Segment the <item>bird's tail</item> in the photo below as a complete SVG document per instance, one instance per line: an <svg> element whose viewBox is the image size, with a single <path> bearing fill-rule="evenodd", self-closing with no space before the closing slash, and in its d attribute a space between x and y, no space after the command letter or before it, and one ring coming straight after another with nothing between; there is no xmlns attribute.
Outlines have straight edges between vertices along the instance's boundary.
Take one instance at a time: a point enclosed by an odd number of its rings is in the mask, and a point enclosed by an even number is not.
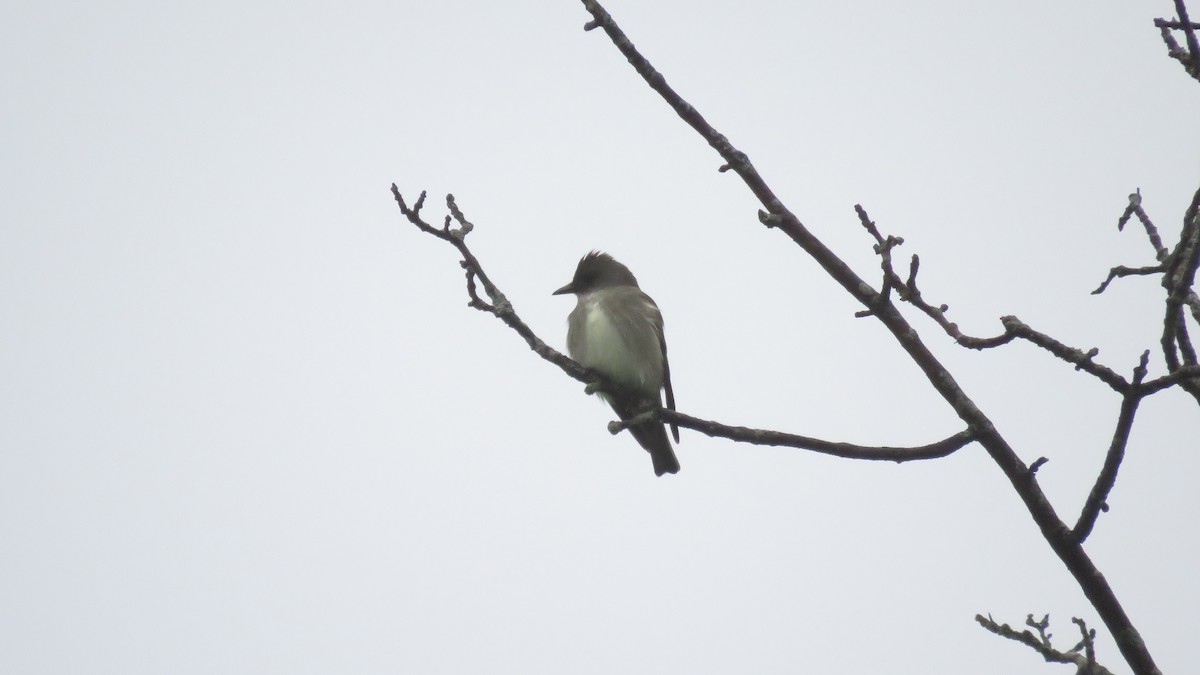
<svg viewBox="0 0 1200 675"><path fill-rule="evenodd" d="M659 477L666 473L676 474L680 469L680 465L666 434L665 426L661 423L649 422L636 425L629 428L639 443L651 456L655 473Z"/></svg>
<svg viewBox="0 0 1200 675"><path fill-rule="evenodd" d="M665 424L651 421L630 426L629 430L637 441L651 456L656 475L661 476L666 473L676 474L680 469L680 465L667 436ZM622 420L627 420L644 410L644 405L621 406L614 402L613 407Z"/></svg>

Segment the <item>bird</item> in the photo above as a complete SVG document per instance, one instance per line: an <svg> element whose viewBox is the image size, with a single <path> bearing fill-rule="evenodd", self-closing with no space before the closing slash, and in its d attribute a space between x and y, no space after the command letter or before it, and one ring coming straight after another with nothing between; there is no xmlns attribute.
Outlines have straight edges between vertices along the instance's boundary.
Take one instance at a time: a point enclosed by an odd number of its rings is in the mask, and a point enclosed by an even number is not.
<svg viewBox="0 0 1200 675"><path fill-rule="evenodd" d="M606 253L593 250L580 260L570 283L555 291L553 295L574 294L578 302L568 318L567 350L572 359L608 378L620 391L598 392L624 422L651 408L663 405L660 390L665 391L666 408L673 411L675 406L661 312L655 302L641 290L635 277L627 267ZM629 430L640 445L650 454L656 476L679 472L680 466L662 422L646 421L630 426ZM672 438L679 443L678 427L671 423Z"/></svg>

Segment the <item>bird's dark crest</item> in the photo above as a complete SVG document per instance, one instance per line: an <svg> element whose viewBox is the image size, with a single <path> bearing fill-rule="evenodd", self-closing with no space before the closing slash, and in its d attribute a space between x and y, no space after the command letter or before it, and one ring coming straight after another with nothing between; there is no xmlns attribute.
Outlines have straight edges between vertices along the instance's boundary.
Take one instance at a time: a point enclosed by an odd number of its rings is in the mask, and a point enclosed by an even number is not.
<svg viewBox="0 0 1200 675"><path fill-rule="evenodd" d="M608 254L600 251L591 251L580 260L573 279L572 284L577 290L617 286L638 286L636 278L628 268Z"/></svg>

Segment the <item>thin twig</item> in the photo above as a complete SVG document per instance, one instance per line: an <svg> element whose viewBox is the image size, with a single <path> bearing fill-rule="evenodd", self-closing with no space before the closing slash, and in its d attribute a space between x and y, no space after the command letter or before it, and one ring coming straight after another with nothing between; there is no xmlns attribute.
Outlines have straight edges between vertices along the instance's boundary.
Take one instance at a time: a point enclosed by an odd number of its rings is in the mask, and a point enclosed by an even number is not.
<svg viewBox="0 0 1200 675"><path fill-rule="evenodd" d="M916 254L912 256L907 280L902 280L892 267L891 248L902 243L903 239L889 235L885 238L862 206L856 204L854 208L864 228L876 241L874 249L881 257L884 281L881 297L892 287L896 288L898 296L930 317L952 338L959 344L972 349L981 350L1001 346L1019 337L1042 347L1061 359L1076 366L1076 370L1082 370L1096 376L1118 392L1123 392L1128 385L1115 371L1092 361L1099 351L1095 349L1085 352L1069 347L1057 340L1035 330L1015 317L1001 317L1006 333L992 338L977 338L966 335L946 316L950 306L943 304L935 306L925 301L917 285L920 260ZM877 315L877 308L856 313L857 317ZM1100 290L1118 273L1115 269Z"/></svg>
<svg viewBox="0 0 1200 675"><path fill-rule="evenodd" d="M469 306L494 315L519 334L533 351L543 358L555 364L567 374L580 382L589 383L602 379L595 373L544 343L519 317L505 296L490 279L467 245L465 239L471 228L462 217L452 196L448 195L447 204L460 223L460 228L450 229L451 216L447 216L441 228L434 227L419 216L427 194L423 191L414 206L409 207L394 183L390 188L401 212L409 221L421 230L453 245L462 257L460 264L467 273L468 294L470 298ZM475 288L475 278L482 284L491 304L479 298Z"/></svg>
<svg viewBox="0 0 1200 675"><path fill-rule="evenodd" d="M1032 615L1027 615L1026 624L1037 631L1037 635L1028 630L1017 631L1008 624L999 624L990 615L986 617L977 614L974 619L986 630L1000 636L1023 644L1033 649L1048 662L1070 664L1078 667L1076 675L1113 675L1111 671L1095 661L1094 645L1091 639L1082 641L1071 650L1064 652L1052 647L1048 614L1039 621L1035 621ZM1072 619L1086 631L1086 626L1079 618ZM1094 639L1094 630L1090 634Z"/></svg>
<svg viewBox="0 0 1200 675"><path fill-rule="evenodd" d="M1068 655L1053 648L1043 628L1039 630L1040 638L1028 630L1018 631L1006 623L1002 624L997 623L990 615L986 617L977 614L974 619L988 631L1000 636L1023 644L1037 651L1047 662L1062 663L1074 663L1073 659ZM1027 623L1038 629L1038 624L1032 621L1032 615L1028 616ZM1047 616L1043 621L1049 621Z"/></svg>
<svg viewBox="0 0 1200 675"><path fill-rule="evenodd" d="M885 239L880 233L876 226L861 205L856 204L854 208L863 226L875 240L874 250L881 258L881 267L883 274L881 288L877 301L878 306L890 304L890 296L893 289L901 289L900 297L903 301L909 299L903 283L893 269L891 252L896 247L904 243L903 238L889 236ZM861 318L874 315L879 307L858 312L854 316Z"/></svg>
<svg viewBox="0 0 1200 675"><path fill-rule="evenodd" d="M1084 620L1074 616L1071 621L1079 627L1081 634L1081 642L1075 647L1073 651L1077 652L1082 648L1086 657L1086 661L1085 665L1089 672L1093 672L1097 664L1095 658L1095 647L1094 642L1096 634L1094 629L1089 630Z"/></svg>
<svg viewBox="0 0 1200 675"><path fill-rule="evenodd" d="M1118 221L1118 230L1121 231L1131 216L1136 215L1141 223L1155 252L1156 259L1160 262L1164 262L1169 255L1169 251L1164 245L1156 227L1142 207L1142 198L1139 187L1135 192L1129 195L1129 204Z"/></svg>
<svg viewBox="0 0 1200 675"><path fill-rule="evenodd" d="M1112 281L1117 278L1122 278L1130 276L1142 276L1162 273L1165 269L1165 265L1161 263L1160 264L1146 267L1132 268L1121 265L1111 268L1107 277L1091 294L1096 295L1103 293Z"/></svg>

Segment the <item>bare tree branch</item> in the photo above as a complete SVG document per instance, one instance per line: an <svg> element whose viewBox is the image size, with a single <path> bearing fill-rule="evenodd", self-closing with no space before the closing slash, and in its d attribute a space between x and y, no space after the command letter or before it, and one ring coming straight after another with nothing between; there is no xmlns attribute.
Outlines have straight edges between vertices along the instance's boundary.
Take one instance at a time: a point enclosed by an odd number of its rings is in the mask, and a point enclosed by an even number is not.
<svg viewBox="0 0 1200 675"><path fill-rule="evenodd" d="M1139 189L1129 195L1129 204L1118 221L1118 229L1121 231L1132 215L1136 215L1146 231L1148 239L1155 251L1155 257L1160 265L1135 268L1120 266L1112 268L1107 279L1092 294L1101 294L1113 279L1133 275L1143 275L1161 272L1165 274L1172 252L1164 245L1157 228L1142 207L1142 197ZM1200 296L1189 287L1185 301L1197 322L1200 322Z"/></svg>
<svg viewBox="0 0 1200 675"><path fill-rule="evenodd" d="M1117 278L1122 278L1130 276L1143 276L1155 274L1165 271L1165 264L1160 264L1152 266L1133 268L1122 265L1111 268L1109 273L1105 280L1091 293L1097 295L1103 293L1113 280Z"/></svg>
<svg viewBox="0 0 1200 675"><path fill-rule="evenodd" d="M894 287L900 299L916 307L936 322L952 338L962 346L978 350L993 348L1006 344L1019 337L1039 346L1065 361L1103 381L1116 391L1123 394L1129 384L1116 371L1092 361L1099 351L1094 348L1086 352L1070 347L1032 328L1013 316L1001 317L1006 333L994 338L977 338L965 335L946 315L950 307L945 304L934 306L924 300L916 282L920 261L917 255L912 256L907 280L902 280L893 268L891 250L904 243L903 238L882 235L861 205L854 205L861 224L876 241L874 251L881 256L881 266L883 270L883 288L874 308L857 312L856 317L875 316L879 307L888 304L887 293Z"/></svg>
<svg viewBox="0 0 1200 675"><path fill-rule="evenodd" d="M1068 346L1048 336L1033 329L1015 317L1006 315L1001 320L1007 331L1050 352L1062 360L1075 365L1076 369L1088 372L1107 384L1118 393L1124 393L1129 386L1123 377L1108 367L1096 363L1092 360L1099 352L1098 348L1092 348L1086 352Z"/></svg>
<svg viewBox="0 0 1200 675"><path fill-rule="evenodd" d="M1197 190L1185 214L1180 240L1166 262L1163 285L1167 292L1166 307L1161 345L1169 371L1173 372L1184 366L1197 365L1197 355L1188 333L1184 305L1192 306L1193 317L1200 321L1200 310L1189 302L1197 270L1200 265L1200 190ZM1200 403L1200 385L1190 380L1183 380L1178 384Z"/></svg>
<svg viewBox="0 0 1200 675"><path fill-rule="evenodd" d="M1038 652L1047 662L1069 664L1077 666L1076 675L1114 675L1111 671L1095 661L1094 644L1095 630L1089 631L1082 619L1075 618L1071 621L1080 627L1083 638L1073 649L1064 652L1054 648L1051 642L1052 634L1048 633L1049 625L1048 614L1039 621L1035 621L1032 615L1027 615L1026 624L1038 631L1036 636L1029 630L1017 631L1007 624L999 624L990 616L976 615L975 620L988 631L1000 636L1026 645Z"/></svg>
<svg viewBox="0 0 1200 675"><path fill-rule="evenodd" d="M1039 636L1035 636L1030 630L1017 631L1008 624L998 624L990 615L987 617L977 614L975 620L987 630L1002 637L1022 643L1037 651L1048 662L1074 664L1074 659L1070 656L1053 648L1045 631L1048 626L1048 615L1042 619L1043 623L1034 622L1032 615L1028 615L1026 623L1039 630Z"/></svg>
<svg viewBox="0 0 1200 675"><path fill-rule="evenodd" d="M1163 26L1174 29L1182 29L1184 25L1182 22L1170 20L1156 19L1154 24L1157 26ZM1194 22L1190 24L1193 29L1200 30L1200 23Z"/></svg>
<svg viewBox="0 0 1200 675"><path fill-rule="evenodd" d="M1183 366L1166 376L1152 380L1141 385L1141 389L1143 397L1153 394L1170 387L1190 380L1196 383L1200 383L1200 366Z"/></svg>
<svg viewBox="0 0 1200 675"><path fill-rule="evenodd" d="M1168 49L1168 56L1179 61L1191 77L1200 81L1200 48L1197 41L1196 30L1200 29L1200 25L1190 21L1184 0L1174 0L1179 21L1171 21L1157 18L1154 22L1155 26L1159 28L1162 38ZM1188 47L1187 51L1180 47L1173 34L1172 30L1183 30Z"/></svg>
<svg viewBox="0 0 1200 675"><path fill-rule="evenodd" d="M1156 227L1150 219L1142 207L1142 199L1139 187L1135 192L1129 195L1129 204L1118 221L1118 230L1122 231L1131 216L1136 215L1146 231L1149 240L1155 251L1156 259L1160 262L1166 261L1169 251L1164 245Z"/></svg>
<svg viewBox="0 0 1200 675"><path fill-rule="evenodd" d="M1095 647L1094 642L1096 635L1095 629L1088 629L1086 622L1082 619L1074 616L1071 621L1076 624L1080 629L1081 635L1081 642L1074 648L1073 652L1078 652L1081 647L1083 648L1086 662L1080 665L1080 672L1097 675L1110 672L1098 664L1095 659Z"/></svg>
<svg viewBox="0 0 1200 675"><path fill-rule="evenodd" d="M506 297L492 282L466 244L465 237L474 228L462 215L455 204L453 195L447 195L447 203L452 213L446 217L441 228L435 228L419 216L427 194L423 191L412 208L407 205L397 187L394 183L391 190L402 214L413 224L421 230L453 245L462 257L460 264L466 272L468 291L470 298L469 306L494 315L524 338L529 347L538 355L556 365L570 376L581 382L590 383L599 380L597 375L544 343L533 332L519 317ZM486 302L477 296L474 281L477 277L491 302ZM452 215L460 224L459 228L451 229L450 224Z"/></svg>
<svg viewBox="0 0 1200 675"><path fill-rule="evenodd" d="M774 431L730 426L693 417L662 408L658 412L662 419L700 432L712 437L719 437L757 445L794 447L843 458L866 460L882 460L900 463L909 461L935 459L947 456L975 440L969 430L964 430L945 439L928 445L915 447L875 447L828 441Z"/></svg>
<svg viewBox="0 0 1200 675"><path fill-rule="evenodd" d="M1184 32L1190 58L1189 72L1196 78L1200 80L1200 42L1197 38L1196 27L1190 20L1184 0L1173 0L1179 20L1179 24Z"/></svg>
<svg viewBox="0 0 1200 675"><path fill-rule="evenodd" d="M1186 307L1196 321L1200 324L1200 296L1192 288L1200 258L1200 226L1197 222L1197 212L1200 207L1200 189L1196 194L1185 215L1179 243L1174 250L1168 250L1164 245L1157 229L1142 208L1140 189L1129 196L1129 204L1117 223L1120 230L1134 214L1143 225L1160 264L1135 268L1122 265L1113 267L1106 278L1092 294L1101 294L1115 278L1137 275L1163 274L1162 285L1167 291L1167 299L1160 342L1166 364L1171 372L1197 363L1197 354L1190 338L1184 311ZM1187 377L1175 381L1200 402L1200 386Z"/></svg>
<svg viewBox="0 0 1200 675"><path fill-rule="evenodd" d="M1135 368L1131 385L1124 395L1115 431L1102 468L1093 487L1088 496L1073 532L1076 539L1082 544L1090 534L1101 511L1108 511L1107 498L1115 484L1120 465L1123 459L1138 406L1143 397L1141 384L1146 375L1150 353L1148 349L1142 354L1139 365Z"/></svg>

